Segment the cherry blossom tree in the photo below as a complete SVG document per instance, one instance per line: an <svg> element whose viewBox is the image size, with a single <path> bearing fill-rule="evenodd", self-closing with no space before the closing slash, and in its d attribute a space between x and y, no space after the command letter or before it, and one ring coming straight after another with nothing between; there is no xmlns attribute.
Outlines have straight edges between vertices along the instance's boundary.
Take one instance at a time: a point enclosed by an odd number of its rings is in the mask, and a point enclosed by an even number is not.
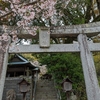
<svg viewBox="0 0 100 100"><path fill-rule="evenodd" d="M21 17L20 18L19 22L18 20L16 24L18 27L22 27L22 28L27 30L29 34L35 35L36 33L36 31L38 27L35 27L35 25L33 30L31 30L29 29L31 25L31 21L40 16L44 19L46 19L51 18L55 13L56 15L56 11L54 5L55 7L56 1L57 0L25 0L27 1L21 0L4 0L2 1L7 2L11 5L9 7L5 7L5 9L2 9L1 7L0 11L0 15L2 19L7 16L10 15L17 16ZM15 29L14 31L9 34L14 34L16 33ZM11 21L9 20L11 20L9 16L7 20ZM4 29L6 29L5 27Z"/></svg>
<svg viewBox="0 0 100 100"><path fill-rule="evenodd" d="M35 19L39 19L40 17L44 20L46 20L51 19L53 24L54 22L52 17L57 14L56 13L55 5L57 1L58 0L24 0L26 1L22 0L1 0L5 6L6 7L0 7L0 20L3 21L1 20L6 19L6 21L10 22L12 19L13 17L14 21L17 16L18 18L15 25L17 27L9 32L7 31L8 27L8 26L4 24L3 27L3 34L5 33L6 34L11 35L13 43L13 45L17 43L18 41L18 36L17 38L18 31L17 31L20 27L22 30L26 30L26 32L34 36L34 34L35 36L39 27L32 24L32 21ZM3 36L6 36L6 38L9 36L5 35ZM31 28L32 25L32 30ZM2 39L2 36L1 37Z"/></svg>

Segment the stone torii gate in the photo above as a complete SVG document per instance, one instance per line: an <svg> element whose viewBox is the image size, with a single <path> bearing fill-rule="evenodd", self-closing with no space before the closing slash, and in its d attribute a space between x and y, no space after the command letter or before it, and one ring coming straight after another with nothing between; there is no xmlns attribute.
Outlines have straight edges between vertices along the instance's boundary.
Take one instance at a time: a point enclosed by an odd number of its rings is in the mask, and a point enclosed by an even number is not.
<svg viewBox="0 0 100 100"><path fill-rule="evenodd" d="M80 52L80 56L82 63L83 71L85 80L86 90L88 100L100 100L100 91L98 82L96 74L95 67L92 55L92 52L99 51L100 51L100 43L89 43L87 39L87 37L90 37L98 35L100 32L100 22L95 22L97 23L92 23L80 25L76 25L60 27L55 27L51 30L48 28L41 28L39 31L39 44L27 45L18 45L10 46L10 41L9 36L8 38L6 42L5 41L5 46L2 45L3 44L3 40L1 39L0 41L1 47L0 50L0 51L3 50L2 48L8 48L2 53L0 52L0 61L4 63L0 63L0 100L2 100L3 91L6 74L7 65L8 55L10 53L33 53L54 52ZM50 37L67 37L65 36L73 37L77 37L78 39L78 43L68 44L50 44ZM33 37L26 34L21 33L17 36L20 37L24 38L26 37L30 38L30 37L34 38ZM50 34L46 34L48 33L49 30L50 32ZM6 47L8 47L9 45L9 48Z"/></svg>

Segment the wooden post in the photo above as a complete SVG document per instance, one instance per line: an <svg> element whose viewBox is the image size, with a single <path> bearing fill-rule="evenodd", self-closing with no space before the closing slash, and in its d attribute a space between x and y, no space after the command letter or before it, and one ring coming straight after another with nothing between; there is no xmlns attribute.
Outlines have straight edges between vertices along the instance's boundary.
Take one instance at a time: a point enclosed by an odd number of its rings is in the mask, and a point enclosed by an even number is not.
<svg viewBox="0 0 100 100"><path fill-rule="evenodd" d="M89 49L89 47L87 41L87 36L83 34L79 34L78 39L80 49L80 53L82 64L85 81L86 87L87 96L88 100L100 100L100 90L97 78L96 73L95 67L93 59L92 54Z"/></svg>
<svg viewBox="0 0 100 100"><path fill-rule="evenodd" d="M29 71L30 73L29 67L27 67L26 72L27 77L29 78Z"/></svg>
<svg viewBox="0 0 100 100"><path fill-rule="evenodd" d="M26 92L24 92L23 95L23 100L26 100Z"/></svg>
<svg viewBox="0 0 100 100"><path fill-rule="evenodd" d="M10 41L10 37L7 36L6 40L3 36L0 36L0 100L2 100L3 91L4 87L5 80L7 67L8 59L8 48Z"/></svg>
<svg viewBox="0 0 100 100"><path fill-rule="evenodd" d="M31 71L31 76L32 74L31 79L31 85L30 96L30 100L34 99L33 98L33 76Z"/></svg>
<svg viewBox="0 0 100 100"><path fill-rule="evenodd" d="M66 92L67 100L71 100L71 92L69 91Z"/></svg>

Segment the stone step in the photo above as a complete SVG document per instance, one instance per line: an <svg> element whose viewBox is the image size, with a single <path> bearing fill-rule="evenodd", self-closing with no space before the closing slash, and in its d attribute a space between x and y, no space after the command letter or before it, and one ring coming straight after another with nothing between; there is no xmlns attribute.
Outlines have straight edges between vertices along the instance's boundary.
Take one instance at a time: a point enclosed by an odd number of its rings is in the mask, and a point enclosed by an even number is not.
<svg viewBox="0 0 100 100"><path fill-rule="evenodd" d="M55 98L53 97L36 97L36 100L42 99L46 100L49 99L53 100L51 99L56 99L57 100L56 96Z"/></svg>
<svg viewBox="0 0 100 100"><path fill-rule="evenodd" d="M38 98L39 96L43 97L41 96L52 97L58 97L54 94L55 95L45 94L44 94L40 93L42 94L37 94Z"/></svg>
<svg viewBox="0 0 100 100"><path fill-rule="evenodd" d="M42 98L44 99L41 98L36 100L58 100L56 99L46 99Z"/></svg>
<svg viewBox="0 0 100 100"><path fill-rule="evenodd" d="M43 79L45 80L38 80L37 84L36 95L36 100L57 100L57 96L54 86L53 80L49 80Z"/></svg>
<svg viewBox="0 0 100 100"><path fill-rule="evenodd" d="M35 98L37 99L36 100L42 99L46 100L49 99L53 100L51 99L56 99L57 100L57 97L52 97L51 95L51 97L39 96Z"/></svg>

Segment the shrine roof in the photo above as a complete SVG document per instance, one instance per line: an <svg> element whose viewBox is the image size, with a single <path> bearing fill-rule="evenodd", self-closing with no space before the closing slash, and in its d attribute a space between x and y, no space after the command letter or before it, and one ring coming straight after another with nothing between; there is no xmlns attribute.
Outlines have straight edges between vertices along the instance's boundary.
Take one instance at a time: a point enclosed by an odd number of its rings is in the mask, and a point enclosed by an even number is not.
<svg viewBox="0 0 100 100"><path fill-rule="evenodd" d="M19 54L15 54L10 60L8 63L8 66L13 67L17 66L21 67L19 66L24 66L24 65L29 67L33 69L38 67L34 65L29 61L21 55Z"/></svg>

